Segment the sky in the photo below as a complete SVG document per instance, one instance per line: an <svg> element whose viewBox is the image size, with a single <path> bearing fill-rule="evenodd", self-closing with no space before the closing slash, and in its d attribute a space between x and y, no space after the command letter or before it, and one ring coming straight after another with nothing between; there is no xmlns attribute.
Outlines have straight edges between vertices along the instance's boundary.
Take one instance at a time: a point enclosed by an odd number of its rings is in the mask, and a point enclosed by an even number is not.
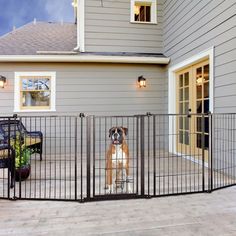
<svg viewBox="0 0 236 236"><path fill-rule="evenodd" d="M27 23L32 22L35 18L39 21L61 22L62 20L65 22L74 22L74 13L73 8L71 4L72 0L0 0L0 36L1 36L8 32L12 31L14 25L17 28Z"/></svg>

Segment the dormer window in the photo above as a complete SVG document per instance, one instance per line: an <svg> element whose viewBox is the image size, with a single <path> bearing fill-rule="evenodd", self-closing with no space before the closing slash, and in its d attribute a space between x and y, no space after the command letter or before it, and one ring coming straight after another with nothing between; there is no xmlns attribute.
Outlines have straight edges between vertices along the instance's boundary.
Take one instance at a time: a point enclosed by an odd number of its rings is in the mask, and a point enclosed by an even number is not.
<svg viewBox="0 0 236 236"><path fill-rule="evenodd" d="M152 23L156 24L157 22L157 5L156 0L131 0L131 22L134 23Z"/></svg>

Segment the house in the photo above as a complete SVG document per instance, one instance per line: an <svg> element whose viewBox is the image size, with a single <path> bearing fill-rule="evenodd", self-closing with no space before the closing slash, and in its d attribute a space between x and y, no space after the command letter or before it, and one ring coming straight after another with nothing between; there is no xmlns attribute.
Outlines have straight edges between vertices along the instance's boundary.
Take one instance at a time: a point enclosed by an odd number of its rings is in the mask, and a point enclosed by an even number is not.
<svg viewBox="0 0 236 236"><path fill-rule="evenodd" d="M198 106L202 103L209 103L209 107L205 107L203 111L220 112L235 112L234 97L236 93L236 85L233 80L235 73L235 4L230 1L211 2L207 0L203 2L151 0L142 1L136 0L108 1L80 0L78 4L78 24L37 22L30 23L0 38L0 74L7 78L7 84L1 91L1 114L46 112L46 114L56 114L81 112L97 114L137 114L149 112L154 113L171 113L186 112L189 108L193 112L199 112ZM177 93L176 74L182 78L181 70L187 69L185 75L190 77L190 82L195 83L190 75L195 76L197 81L201 81L201 76L206 72L209 76L209 83L204 83L204 86L198 85L194 90L192 85L185 87L186 96L189 89L190 97L176 105ZM45 78L39 82L51 83L49 91L38 92L40 101L29 101L37 86L30 85L32 78ZM140 75L146 78L147 87L142 89L137 86L137 80ZM198 91L199 98L196 99L195 91ZM22 85L29 82L29 87ZM206 61L205 65L200 63Z"/></svg>
<svg viewBox="0 0 236 236"><path fill-rule="evenodd" d="M128 115L145 114L149 112L153 114L174 114L231 113L236 112L235 100L236 96L236 31L235 22L236 2L229 0L207 1L196 1L186 0L182 1L162 0L122 0L118 1L104 0L79 0L74 2L77 17L76 24L68 23L32 22L1 37L0 42L0 75L6 78L6 82L0 90L0 114L6 116L15 113L28 116L33 115L50 115L77 114L81 113L97 115ZM189 146L202 147L202 136L190 140L189 135L198 131L191 121L187 118L180 121L178 129L180 149L185 151ZM205 147L209 149L209 121L206 121L204 133L205 137ZM169 126L170 130L176 129L176 120L171 120ZM145 79L146 86L142 87L138 83L140 79ZM176 142L173 138L169 140L170 149L178 151L170 145Z"/></svg>

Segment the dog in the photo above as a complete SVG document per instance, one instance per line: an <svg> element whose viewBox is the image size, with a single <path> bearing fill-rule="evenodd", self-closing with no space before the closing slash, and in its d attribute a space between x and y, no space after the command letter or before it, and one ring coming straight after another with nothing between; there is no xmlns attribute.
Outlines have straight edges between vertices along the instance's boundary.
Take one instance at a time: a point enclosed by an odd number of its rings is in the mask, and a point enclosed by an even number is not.
<svg viewBox="0 0 236 236"><path fill-rule="evenodd" d="M109 131L109 136L111 139L111 144L110 144L106 154L106 187L105 187L108 191L108 193L113 193L114 189L113 184L115 184L116 189L120 187L123 188L124 184L125 181L126 183L126 190L128 193L132 193L132 192L129 175L129 151L128 146L125 139L128 133L128 128L122 127L112 127Z"/></svg>

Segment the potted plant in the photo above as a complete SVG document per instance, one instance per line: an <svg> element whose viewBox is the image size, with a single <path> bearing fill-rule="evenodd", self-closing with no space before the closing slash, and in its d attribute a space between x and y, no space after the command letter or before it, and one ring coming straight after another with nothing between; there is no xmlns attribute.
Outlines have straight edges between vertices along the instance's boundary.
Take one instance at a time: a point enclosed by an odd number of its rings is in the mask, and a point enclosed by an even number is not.
<svg viewBox="0 0 236 236"><path fill-rule="evenodd" d="M30 164L31 150L25 146L27 145L24 144L24 140L21 135L17 133L15 137L11 139L11 145L15 151L15 180L18 181L23 181L27 179L29 177L30 173Z"/></svg>

